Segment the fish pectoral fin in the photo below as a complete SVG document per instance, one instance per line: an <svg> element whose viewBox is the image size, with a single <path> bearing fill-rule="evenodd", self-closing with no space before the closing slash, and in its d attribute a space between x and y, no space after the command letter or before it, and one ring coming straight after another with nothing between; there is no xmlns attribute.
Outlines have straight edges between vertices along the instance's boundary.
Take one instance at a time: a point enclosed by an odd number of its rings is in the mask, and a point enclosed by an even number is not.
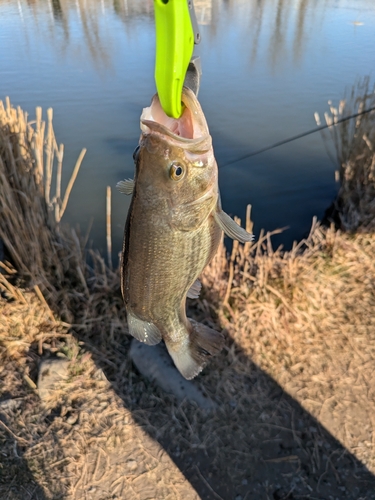
<svg viewBox="0 0 375 500"><path fill-rule="evenodd" d="M172 212L172 226L181 231L190 231L200 227L208 217L211 212L215 202L214 196L210 196L201 201L195 201L191 203L187 203L173 209Z"/></svg>
<svg viewBox="0 0 375 500"><path fill-rule="evenodd" d="M189 380L198 375L206 365L210 357L218 354L223 348L225 339L222 334L208 327L193 320L189 319L192 326L192 331L189 338L189 342L181 345L174 345L165 340L168 351L173 360L175 365L183 376Z"/></svg>
<svg viewBox="0 0 375 500"><path fill-rule="evenodd" d="M237 240L243 243L253 241L254 236L246 231L245 229L240 226L227 214L221 209L218 209L218 211L215 211L214 216L217 223L226 235L235 240Z"/></svg>
<svg viewBox="0 0 375 500"><path fill-rule="evenodd" d="M133 314L128 312L127 317L129 332L134 338L141 342L145 343L149 345L156 345L162 340L162 336L159 330L153 323L141 320Z"/></svg>
<svg viewBox="0 0 375 500"><path fill-rule="evenodd" d="M131 195L133 193L134 189L134 184L135 184L133 179L125 179L127 180L119 181L116 185L116 187L120 193L127 195Z"/></svg>
<svg viewBox="0 0 375 500"><path fill-rule="evenodd" d="M192 299L196 299L199 298L200 293L202 286L201 282L197 279L190 288L188 292L187 293L187 297Z"/></svg>

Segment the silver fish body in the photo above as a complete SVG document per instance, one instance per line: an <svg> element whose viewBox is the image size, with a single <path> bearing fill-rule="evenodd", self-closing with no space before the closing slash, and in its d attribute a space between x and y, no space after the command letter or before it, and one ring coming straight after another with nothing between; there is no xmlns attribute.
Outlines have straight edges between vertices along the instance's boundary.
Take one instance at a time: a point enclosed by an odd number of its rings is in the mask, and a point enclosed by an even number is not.
<svg viewBox="0 0 375 500"><path fill-rule="evenodd" d="M241 228L221 210L218 183L218 172L208 128L201 108L193 92L184 88L182 99L185 107L182 117L178 120L167 117L162 110L157 95L153 99L150 108L145 108L141 117L141 137L137 154L135 180L118 183L120 191L133 195L126 222L121 267L121 283L130 333L137 339L150 345L155 345L163 339L176 366L185 378L190 379L196 376L204 367L209 357L220 352L224 343L223 335L186 317L186 296L198 296L199 286L198 277L215 254L223 231L243 241L251 241L251 235Z"/></svg>

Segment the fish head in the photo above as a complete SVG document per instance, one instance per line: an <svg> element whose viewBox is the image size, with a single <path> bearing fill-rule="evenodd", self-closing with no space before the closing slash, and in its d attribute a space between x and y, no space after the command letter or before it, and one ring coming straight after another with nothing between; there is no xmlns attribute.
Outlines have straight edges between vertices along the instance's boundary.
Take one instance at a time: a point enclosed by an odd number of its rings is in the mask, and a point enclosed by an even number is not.
<svg viewBox="0 0 375 500"><path fill-rule="evenodd" d="M195 95L191 90L184 88L182 93L183 113L179 119L170 118L164 113L157 94L153 97L151 106L144 109L141 118L141 136L136 159L136 182L144 196L146 192L151 196L162 196L166 198L171 207L183 204L187 204L208 196L211 192L217 196L218 192L218 177L217 166L212 147L212 141L202 109Z"/></svg>

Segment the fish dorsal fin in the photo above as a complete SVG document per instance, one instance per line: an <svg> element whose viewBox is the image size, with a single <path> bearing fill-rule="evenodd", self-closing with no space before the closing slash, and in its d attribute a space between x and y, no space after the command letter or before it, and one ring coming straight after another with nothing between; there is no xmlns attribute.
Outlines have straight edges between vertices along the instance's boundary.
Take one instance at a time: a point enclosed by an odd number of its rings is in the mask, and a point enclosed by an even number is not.
<svg viewBox="0 0 375 500"><path fill-rule="evenodd" d="M157 327L153 323L141 320L133 314L128 312L127 316L127 320L129 329L129 333L136 339L141 342L145 343L149 345L155 345L159 343L162 339L161 333Z"/></svg>
<svg viewBox="0 0 375 500"><path fill-rule="evenodd" d="M215 219L217 223L226 235L235 240L237 240L243 243L253 241L254 236L246 231L246 230L237 224L229 215L225 213L222 209L218 208L218 209L214 214Z"/></svg>
<svg viewBox="0 0 375 500"><path fill-rule="evenodd" d="M118 189L120 193L127 195L131 195L133 193L134 189L134 180L132 179L125 179L127 180L120 181L116 184L116 188Z"/></svg>
<svg viewBox="0 0 375 500"><path fill-rule="evenodd" d="M214 196L204 197L204 200L199 200L181 205L172 210L172 226L181 231L191 231L200 227L208 217L215 205L215 200Z"/></svg>
<svg viewBox="0 0 375 500"><path fill-rule="evenodd" d="M187 294L187 297L192 299L196 299L199 298L200 293L202 286L201 282L197 279L190 288Z"/></svg>

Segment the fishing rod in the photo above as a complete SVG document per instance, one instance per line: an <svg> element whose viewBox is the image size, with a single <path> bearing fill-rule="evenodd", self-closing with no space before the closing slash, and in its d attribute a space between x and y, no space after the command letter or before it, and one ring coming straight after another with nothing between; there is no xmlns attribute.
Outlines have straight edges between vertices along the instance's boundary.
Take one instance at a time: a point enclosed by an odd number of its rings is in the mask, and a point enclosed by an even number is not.
<svg viewBox="0 0 375 500"><path fill-rule="evenodd" d="M368 109L337 120L335 123L318 126L317 128L308 131L294 136L290 138L277 142L271 145L247 154L240 157L234 160L229 161L220 167L220 170L228 166L251 157L265 152L283 145L289 143L307 136L330 127L335 126L341 123L346 121L368 113L375 110L375 106Z"/></svg>

